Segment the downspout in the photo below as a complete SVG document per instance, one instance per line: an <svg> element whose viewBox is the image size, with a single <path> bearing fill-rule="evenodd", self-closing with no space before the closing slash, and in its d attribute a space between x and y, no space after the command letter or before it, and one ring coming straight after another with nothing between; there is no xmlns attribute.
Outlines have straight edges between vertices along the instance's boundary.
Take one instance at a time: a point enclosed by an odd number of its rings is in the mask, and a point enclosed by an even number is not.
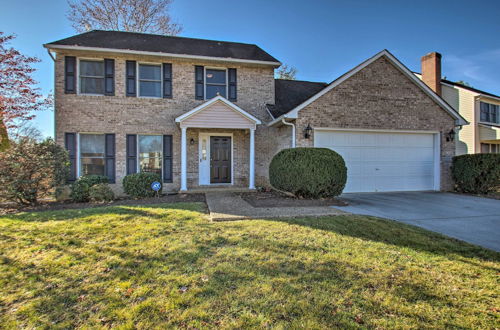
<svg viewBox="0 0 500 330"><path fill-rule="evenodd" d="M282 124L293 127L292 128L292 140L291 147L294 148L295 148L295 124L287 122L284 117L282 120Z"/></svg>
<svg viewBox="0 0 500 330"><path fill-rule="evenodd" d="M57 142L57 138L56 131L57 133L56 116L56 106L55 101L56 103L56 97L55 92L56 94L55 88L56 90L56 60L49 49L47 47L47 51L54 63L54 87L53 94L54 92L53 107L54 107L53 110L54 116L53 114L54 128L54 133L53 131L54 137L54 141Z"/></svg>

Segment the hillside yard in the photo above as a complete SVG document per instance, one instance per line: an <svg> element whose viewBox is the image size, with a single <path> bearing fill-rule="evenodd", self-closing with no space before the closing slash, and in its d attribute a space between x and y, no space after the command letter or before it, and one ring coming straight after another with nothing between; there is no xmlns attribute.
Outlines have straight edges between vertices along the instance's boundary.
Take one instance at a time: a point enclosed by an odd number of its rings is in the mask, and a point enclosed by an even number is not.
<svg viewBox="0 0 500 330"><path fill-rule="evenodd" d="M500 254L407 225L371 217L346 215L331 217L273 220L254 220L212 223L207 219L203 203L177 203L140 206L123 205L119 206L16 214L0 217L0 327L43 328L154 327L211 328L267 327L316 328L346 327L353 328L494 328L499 326L500 299L499 294Z"/></svg>

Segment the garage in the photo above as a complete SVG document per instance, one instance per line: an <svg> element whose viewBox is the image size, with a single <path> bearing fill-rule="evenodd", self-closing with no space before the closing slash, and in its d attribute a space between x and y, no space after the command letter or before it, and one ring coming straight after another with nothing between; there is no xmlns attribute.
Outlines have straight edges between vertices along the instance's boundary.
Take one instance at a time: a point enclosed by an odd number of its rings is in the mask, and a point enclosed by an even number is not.
<svg viewBox="0 0 500 330"><path fill-rule="evenodd" d="M314 147L329 148L337 152L344 158L348 171L348 177L345 192L374 192L439 190L439 134L434 132L356 131L344 130L314 129Z"/></svg>

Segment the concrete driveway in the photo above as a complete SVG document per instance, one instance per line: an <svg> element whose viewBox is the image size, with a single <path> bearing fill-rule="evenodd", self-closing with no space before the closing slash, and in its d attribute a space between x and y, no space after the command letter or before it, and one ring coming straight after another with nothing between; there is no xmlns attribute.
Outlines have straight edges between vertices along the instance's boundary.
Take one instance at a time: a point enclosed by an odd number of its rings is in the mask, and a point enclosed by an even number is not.
<svg viewBox="0 0 500 330"><path fill-rule="evenodd" d="M396 220L437 232L474 244L482 246L493 250L500 251L500 200L461 195L449 193L431 192L398 192L396 193L356 193L344 194L340 197L348 202L349 206L337 208L351 213L369 215Z"/></svg>

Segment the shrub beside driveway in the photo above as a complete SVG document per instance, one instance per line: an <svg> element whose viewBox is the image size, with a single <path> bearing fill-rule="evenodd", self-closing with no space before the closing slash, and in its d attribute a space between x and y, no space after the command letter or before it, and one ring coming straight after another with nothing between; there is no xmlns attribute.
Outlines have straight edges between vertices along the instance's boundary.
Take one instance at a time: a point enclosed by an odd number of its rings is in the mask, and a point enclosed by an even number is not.
<svg viewBox="0 0 500 330"><path fill-rule="evenodd" d="M335 327L430 328L462 327L467 328L493 328L497 326L499 301L498 288L499 254L403 224L364 216L343 216L281 220L258 220L217 223L207 222L202 203L180 203L149 206L121 206L20 214L0 217L0 324L7 328L58 327L118 327L129 328L178 327L189 328L268 327L329 328Z"/></svg>

